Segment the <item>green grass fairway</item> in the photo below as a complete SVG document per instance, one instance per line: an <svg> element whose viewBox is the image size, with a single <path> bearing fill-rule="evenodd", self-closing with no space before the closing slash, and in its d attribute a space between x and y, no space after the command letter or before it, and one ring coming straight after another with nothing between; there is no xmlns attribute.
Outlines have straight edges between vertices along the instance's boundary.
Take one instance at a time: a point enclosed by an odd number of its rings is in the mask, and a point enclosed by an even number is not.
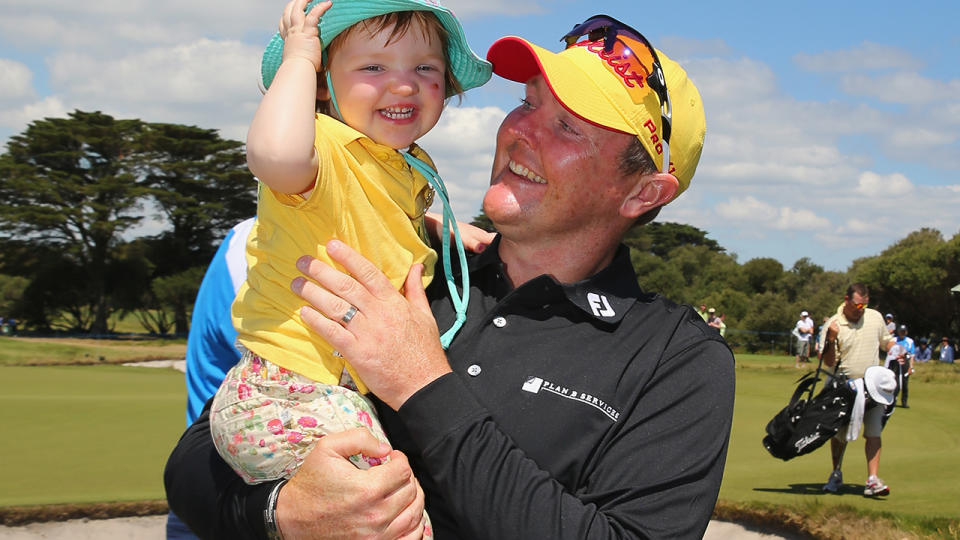
<svg viewBox="0 0 960 540"><path fill-rule="evenodd" d="M846 490L839 495L826 495L820 490L830 471L829 443L810 454L784 462L769 455L761 444L766 423L786 403L795 387L795 381L806 369L794 369L792 358L755 355L738 355L736 405L730 448L720 498L729 501L767 503L802 508L819 505L841 504L872 512L884 512L914 518L943 517L955 518L959 516L960 486L956 472L957 450L960 446L960 417L956 405L959 386L956 381L958 369L947 365L921 365L910 384L910 409L898 408L884 431L880 475L891 488L891 496L871 500L861 495L866 476L863 438L848 444L843 468Z"/></svg>
<svg viewBox="0 0 960 540"><path fill-rule="evenodd" d="M183 429L185 394L182 374L173 370L102 365L86 366L0 367L0 416L7 435L0 454L5 470L0 483L0 506L163 499L162 472L167 457ZM841 495L827 495L819 491L830 470L828 446L785 463L770 456L760 444L766 423L787 401L802 370L793 369L793 359L783 356L737 355L737 395L732 438L720 498L727 502L760 508L772 505L787 507L805 515L824 515L823 508L841 505L870 518L886 514L908 530L931 531L930 519L959 517L960 485L956 474L957 450L960 446L960 414L956 407L960 378L960 366L921 365L911 384L910 409L897 409L884 434L881 475L893 491L888 498L868 499L861 495L866 475L862 439L849 445L844 468L847 489Z"/></svg>
<svg viewBox="0 0 960 540"><path fill-rule="evenodd" d="M6 442L0 446L0 460L5 470L0 479L0 506L154 499L164 498L162 472L166 459L184 428L185 391L182 373L173 370L116 366L62 366L58 367L0 367L0 407Z"/></svg>

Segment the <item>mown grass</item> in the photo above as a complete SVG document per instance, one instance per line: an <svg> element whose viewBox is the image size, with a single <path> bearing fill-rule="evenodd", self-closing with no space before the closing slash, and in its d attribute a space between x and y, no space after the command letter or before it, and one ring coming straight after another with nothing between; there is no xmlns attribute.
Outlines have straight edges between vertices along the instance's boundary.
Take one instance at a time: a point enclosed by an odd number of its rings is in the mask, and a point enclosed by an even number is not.
<svg viewBox="0 0 960 540"><path fill-rule="evenodd" d="M960 416L950 404L955 402L960 382L960 367L931 363L919 365L910 387L910 409L897 408L884 432L880 475L891 487L891 496L883 498L865 498L862 494L866 473L863 438L848 445L843 467L845 486L840 495L827 495L820 490L831 469L828 446L787 462L771 457L761 445L765 424L787 402L798 378L815 364L796 370L791 357L762 355L737 355L737 394L733 428L718 513L722 515L723 508L752 509L759 515L773 513L780 520L785 518L777 512L807 516L808 528L822 538L853 538L956 537L960 531L958 505L960 486L955 476L956 449L960 447ZM875 536L853 532L842 525L856 517L862 527L869 522L872 529L881 527Z"/></svg>
<svg viewBox="0 0 960 540"><path fill-rule="evenodd" d="M0 446L0 460L5 470L0 479L0 505L33 505L69 502L131 501L163 498L162 471L166 459L184 428L185 389L182 373L173 370L106 365L102 366L76 366L0 367L0 414L6 435L6 443Z"/></svg>
<svg viewBox="0 0 960 540"><path fill-rule="evenodd" d="M798 533L815 538L960 538L957 503L960 498L960 484L956 480L956 449L960 447L960 418L954 406L960 385L960 367L932 364L920 365L911 386L911 409L898 409L885 431L881 475L893 489L889 498L868 499L861 496L865 474L862 439L851 444L843 467L847 484L840 495L825 495L819 490L830 470L827 448L785 463L770 456L760 444L765 424L787 400L804 369L794 369L792 357L737 354L737 398L731 444L716 518L761 526L762 530ZM182 374L173 370L124 367L111 365L26 367L11 365L9 346L26 347L20 340L0 340L0 371L0 419L7 428L8 441L0 451L0 460L7 468L0 482L0 507L112 501L150 501L153 506L164 497L161 476L166 457L182 431L185 396ZM154 356L154 346L167 353L184 344L97 343L33 343L34 349L20 349L18 364L44 357L44 363L72 363L94 347L117 347L110 358L146 359Z"/></svg>

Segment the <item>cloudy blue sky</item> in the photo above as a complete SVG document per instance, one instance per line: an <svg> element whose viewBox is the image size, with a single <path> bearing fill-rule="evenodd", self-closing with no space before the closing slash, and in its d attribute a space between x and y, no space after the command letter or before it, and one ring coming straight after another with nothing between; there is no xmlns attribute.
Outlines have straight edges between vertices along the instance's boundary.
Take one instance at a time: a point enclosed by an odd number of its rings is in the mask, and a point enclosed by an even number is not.
<svg viewBox="0 0 960 540"><path fill-rule="evenodd" d="M664 210L660 219L697 225L744 262L756 257L774 257L788 267L804 256L830 270L845 270L856 257L876 254L913 230L931 226L950 238L960 230L960 4L953 2L832 1L784 2L672 2L533 0L447 0L462 19L471 44L481 55L498 36L516 34L553 49L559 47L559 37L576 23L599 11L633 24L657 46L684 65L704 96L709 136L691 189ZM256 81L261 50L273 32L284 4L283 0L46 1L0 0L0 145L38 118L61 116L74 109L102 111L120 117L218 128L224 136L242 140L259 97ZM521 86L496 79L449 108L439 126L420 142L437 159L460 217L476 215L488 178L496 126L522 95Z"/></svg>

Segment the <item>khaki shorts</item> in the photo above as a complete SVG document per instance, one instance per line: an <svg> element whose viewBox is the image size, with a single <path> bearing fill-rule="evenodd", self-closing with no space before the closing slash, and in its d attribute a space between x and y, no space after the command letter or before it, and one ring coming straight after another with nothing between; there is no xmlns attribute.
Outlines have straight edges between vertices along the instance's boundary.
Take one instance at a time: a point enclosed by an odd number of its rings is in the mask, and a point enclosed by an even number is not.
<svg viewBox="0 0 960 540"><path fill-rule="evenodd" d="M864 413L863 423L861 428L863 437L881 437L883 426L883 419L885 411L885 406L878 404L867 407ZM847 426L840 428L834 437L842 442L846 441Z"/></svg>

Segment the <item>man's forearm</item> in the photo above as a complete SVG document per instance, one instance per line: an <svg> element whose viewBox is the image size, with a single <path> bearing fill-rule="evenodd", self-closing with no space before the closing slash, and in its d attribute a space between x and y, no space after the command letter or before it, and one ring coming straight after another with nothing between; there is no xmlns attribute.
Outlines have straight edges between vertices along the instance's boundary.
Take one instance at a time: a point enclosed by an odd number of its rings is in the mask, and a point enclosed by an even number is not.
<svg viewBox="0 0 960 540"><path fill-rule="evenodd" d="M169 508L201 538L233 538L243 540L266 539L263 517L269 495L276 482L270 482L253 486L245 484L220 457L215 448L209 429L209 402L195 423L187 429L168 459L164 473L164 482Z"/></svg>
<svg viewBox="0 0 960 540"><path fill-rule="evenodd" d="M828 367L833 367L836 362L836 344L835 340L827 340L823 347L823 351L821 357L823 364Z"/></svg>

